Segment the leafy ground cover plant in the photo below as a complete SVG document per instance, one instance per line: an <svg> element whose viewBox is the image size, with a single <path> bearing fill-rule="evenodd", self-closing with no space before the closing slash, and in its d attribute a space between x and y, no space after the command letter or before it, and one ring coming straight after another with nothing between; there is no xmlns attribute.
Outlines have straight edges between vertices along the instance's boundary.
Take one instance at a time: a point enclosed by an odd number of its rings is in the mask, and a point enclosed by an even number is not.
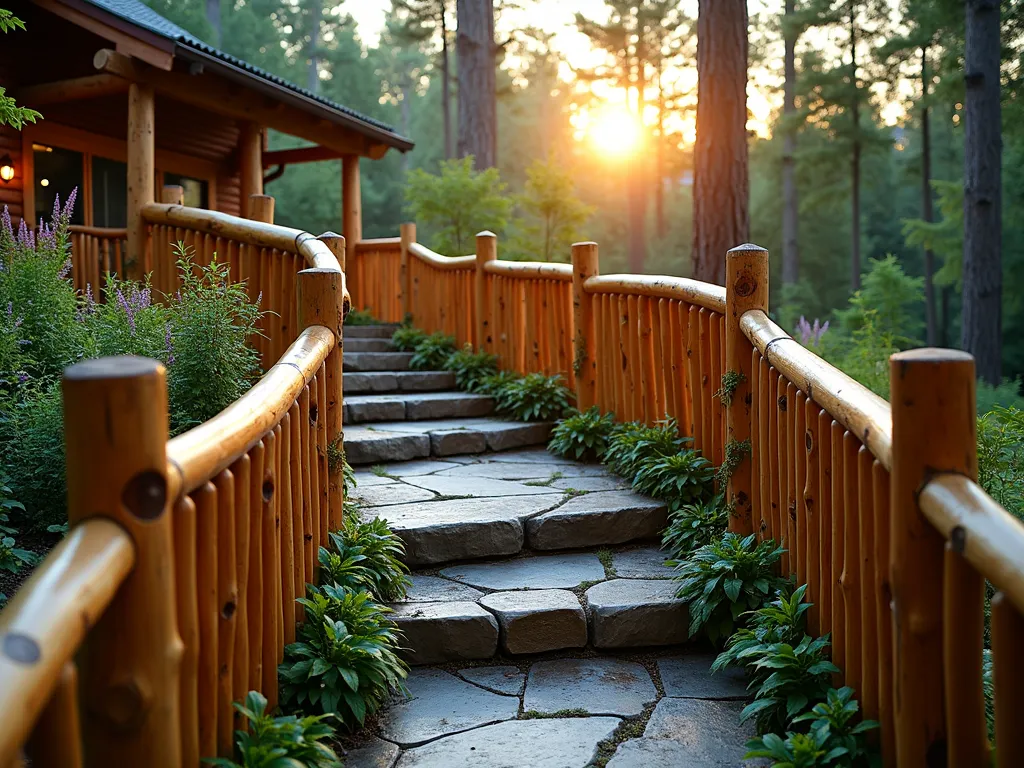
<svg viewBox="0 0 1024 768"><path fill-rule="evenodd" d="M766 758L772 760L772 765L776 768L817 768L821 766L838 766L844 764L839 762L840 754L832 755L826 747L827 737L822 733L795 733L789 732L784 739L774 732L749 740L746 744L747 752L744 759Z"/></svg>
<svg viewBox="0 0 1024 768"><path fill-rule="evenodd" d="M346 316L344 321L344 325L355 326L361 326L378 324L380 322L373 315L370 309L361 310L355 309L351 309Z"/></svg>
<svg viewBox="0 0 1024 768"><path fill-rule="evenodd" d="M378 601L393 602L403 599L411 582L408 568L402 560L405 553L404 543L390 528L385 520L379 518L349 526L339 532L329 534L333 545L343 559L361 558L358 562L366 571L365 586Z"/></svg>
<svg viewBox="0 0 1024 768"><path fill-rule="evenodd" d="M292 715L274 717L267 712L267 699L257 691L250 691L244 705L236 702L234 706L248 721L247 729L235 731L235 740L239 762L224 758L205 758L204 763L225 768L341 768L343 764L335 752L326 742L334 737L335 729L327 722L329 715L299 717Z"/></svg>
<svg viewBox="0 0 1024 768"><path fill-rule="evenodd" d="M549 450L557 455L578 460L593 460L600 459L607 449L608 439L614 428L614 413L602 414L596 405L583 412L576 411L559 421L552 430L552 437L548 446Z"/></svg>
<svg viewBox="0 0 1024 768"><path fill-rule="evenodd" d="M66 492L62 397L59 381L49 380L27 382L20 393L20 398L8 404L0 418L0 458L9 476L11 486L24 506L11 512L12 518L17 516L21 528L42 531L66 521Z"/></svg>
<svg viewBox="0 0 1024 768"><path fill-rule="evenodd" d="M455 338L439 332L427 336L417 343L413 351L413 356L410 361L410 367L414 370L442 370L449 357L455 350Z"/></svg>
<svg viewBox="0 0 1024 768"><path fill-rule="evenodd" d="M745 615L747 626L739 628L727 641L725 650L718 655L711 668L713 673L730 666L744 666L757 677L756 664L773 645L780 643L797 644L804 635L806 627L806 612L812 604L804 601L808 585L802 585L787 596L783 591L767 605Z"/></svg>
<svg viewBox="0 0 1024 768"><path fill-rule="evenodd" d="M755 689L755 699L742 710L740 717L741 723L756 716L759 733L785 730L807 706L824 700L830 687L830 675L842 672L826 658L830 642L828 635L813 639L806 634L796 646L785 643L772 644L760 657L755 665L756 672L766 672L767 678L757 674L749 687Z"/></svg>
<svg viewBox="0 0 1024 768"><path fill-rule="evenodd" d="M808 723L811 735L826 735L824 744L826 752L845 766L881 765L879 757L867 744L864 734L879 727L877 722L870 720L855 721L859 707L852 688L844 686L840 689L829 688L825 701L815 705L811 711L794 718L793 723Z"/></svg>
<svg viewBox="0 0 1024 768"><path fill-rule="evenodd" d="M719 538L728 528L729 511L721 494L707 500L701 500L673 505L669 512L668 525L662 535L662 546L668 553L670 559L680 560L688 556L693 552Z"/></svg>
<svg viewBox="0 0 1024 768"><path fill-rule="evenodd" d="M458 388L471 393L479 392L485 379L498 371L498 357L483 350L474 352L471 345L467 344L462 349L452 352L443 366L455 375L456 384Z"/></svg>
<svg viewBox="0 0 1024 768"><path fill-rule="evenodd" d="M306 622L298 628L299 640L285 647L285 660L279 667L283 702L313 713L335 713L346 726L363 725L366 715L375 713L393 691L403 692L408 667L397 655L400 634L388 616L389 609L374 602L368 592L332 586L310 587L307 597L296 600L305 608Z"/></svg>
<svg viewBox="0 0 1024 768"><path fill-rule="evenodd" d="M1006 408L996 406L989 412L981 416L977 422L978 444L978 473L979 483L998 503L1020 519L1024 519L1024 411L1014 407Z"/></svg>
<svg viewBox="0 0 1024 768"><path fill-rule="evenodd" d="M661 456L652 456L639 462L633 481L634 491L668 502L672 508L678 508L684 504L693 504L709 499L713 491L714 470L710 462L696 451L687 449L673 454Z"/></svg>
<svg viewBox="0 0 1024 768"><path fill-rule="evenodd" d="M546 376L540 373L533 373L507 382L494 394L498 411L521 421L546 421L562 418L571 408L572 393L564 384L561 375Z"/></svg>
<svg viewBox="0 0 1024 768"><path fill-rule="evenodd" d="M615 473L622 477L633 478L644 460L673 455L682 450L689 440L679 436L676 422L672 418L659 422L654 426L648 426L639 422L630 422L615 427L608 440L608 446L603 459L605 464Z"/></svg>
<svg viewBox="0 0 1024 768"><path fill-rule="evenodd" d="M742 614L760 608L777 592L786 588L788 581L775 575L776 565L785 549L770 539L757 544L755 534L742 538L729 531L719 540L700 548L687 560L677 564L675 578L679 583L676 596L689 602L690 625L688 634L692 637L703 629L713 643L718 644L732 634Z"/></svg>
<svg viewBox="0 0 1024 768"><path fill-rule="evenodd" d="M390 341L397 350L408 352L414 350L418 344L426 338L427 334L423 331L417 328L407 325L403 325L395 330Z"/></svg>
<svg viewBox="0 0 1024 768"><path fill-rule="evenodd" d="M522 377L514 371L504 370L485 377L481 380L478 392L485 395L495 396L509 385Z"/></svg>
<svg viewBox="0 0 1024 768"><path fill-rule="evenodd" d="M321 546L318 551L318 561L320 565L320 581L322 585L333 585L356 590L369 588L372 581L371 575L365 563L366 557L360 554L342 553Z"/></svg>

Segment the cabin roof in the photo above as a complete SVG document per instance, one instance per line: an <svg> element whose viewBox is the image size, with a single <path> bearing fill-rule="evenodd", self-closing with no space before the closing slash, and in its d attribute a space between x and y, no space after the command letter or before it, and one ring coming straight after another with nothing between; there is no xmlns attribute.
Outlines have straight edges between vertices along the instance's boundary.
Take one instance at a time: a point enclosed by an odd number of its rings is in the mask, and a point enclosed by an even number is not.
<svg viewBox="0 0 1024 768"><path fill-rule="evenodd" d="M84 0L85 4L117 17L122 21L147 31L176 44L175 54L205 66L228 79L259 90L274 89L277 97L308 111L404 152L412 148L413 142L397 133L393 127L336 102L325 98L241 59L209 45L164 17L139 0Z"/></svg>

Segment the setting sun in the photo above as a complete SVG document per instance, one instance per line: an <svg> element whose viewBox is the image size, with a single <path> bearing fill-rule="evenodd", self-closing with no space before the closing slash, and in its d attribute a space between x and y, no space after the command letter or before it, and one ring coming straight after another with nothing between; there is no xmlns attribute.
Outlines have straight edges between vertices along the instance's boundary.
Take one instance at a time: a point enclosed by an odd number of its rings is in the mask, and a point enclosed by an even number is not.
<svg viewBox="0 0 1024 768"><path fill-rule="evenodd" d="M640 129L636 117L623 108L607 108L595 114L586 126L586 133L597 148L611 154L626 154L634 150L640 139Z"/></svg>

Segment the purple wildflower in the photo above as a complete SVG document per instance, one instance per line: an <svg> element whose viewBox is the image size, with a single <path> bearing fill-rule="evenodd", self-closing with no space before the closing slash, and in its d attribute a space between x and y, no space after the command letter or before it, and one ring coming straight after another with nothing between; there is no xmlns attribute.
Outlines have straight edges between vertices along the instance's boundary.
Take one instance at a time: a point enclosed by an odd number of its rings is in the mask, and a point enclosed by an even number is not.
<svg viewBox="0 0 1024 768"><path fill-rule="evenodd" d="M167 322L165 329L165 347L167 355L167 366L174 364L175 360L173 352L173 343L171 329L171 324Z"/></svg>
<svg viewBox="0 0 1024 768"><path fill-rule="evenodd" d="M23 383L27 382L29 378L28 374L22 371L18 375L18 379L19 383Z"/></svg>
<svg viewBox="0 0 1024 768"><path fill-rule="evenodd" d="M63 279L67 278L71 271L72 267L72 261L70 257L68 257L61 269L57 275L59 279ZM42 240L42 235L39 239Z"/></svg>
<svg viewBox="0 0 1024 768"><path fill-rule="evenodd" d="M135 319L135 307L127 300L122 291L118 289L116 294L116 298L119 305L124 312L127 318L131 333L134 335L136 330Z"/></svg>
<svg viewBox="0 0 1024 768"><path fill-rule="evenodd" d="M29 229L24 218L20 221L16 239L20 245L27 245L29 233Z"/></svg>
<svg viewBox="0 0 1024 768"><path fill-rule="evenodd" d="M91 287L91 283L87 283L85 294L85 302L86 312L90 314L94 311L95 306L95 302Z"/></svg>
<svg viewBox="0 0 1024 768"><path fill-rule="evenodd" d="M8 206L6 204L0 214L0 226L7 235L13 238L14 234L11 217Z"/></svg>
<svg viewBox="0 0 1024 768"><path fill-rule="evenodd" d="M60 204L59 193L55 193L55 199L52 214L52 219L55 223L58 220L61 214L61 208Z"/></svg>
<svg viewBox="0 0 1024 768"><path fill-rule="evenodd" d="M817 347L820 343L822 338L829 327L829 322L827 321L823 324L816 318L812 326L802 315L797 323L796 330L801 344L806 347Z"/></svg>

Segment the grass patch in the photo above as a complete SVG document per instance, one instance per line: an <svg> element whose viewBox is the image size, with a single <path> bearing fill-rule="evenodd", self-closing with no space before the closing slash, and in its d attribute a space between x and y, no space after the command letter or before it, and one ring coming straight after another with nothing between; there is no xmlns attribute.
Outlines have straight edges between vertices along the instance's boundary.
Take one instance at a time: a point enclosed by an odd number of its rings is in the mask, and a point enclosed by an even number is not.
<svg viewBox="0 0 1024 768"><path fill-rule="evenodd" d="M544 713L533 710L526 711L520 714L517 719L522 720L559 718L570 717L587 717L592 716L587 710L580 708L574 708L560 710L550 713Z"/></svg>
<svg viewBox="0 0 1024 768"><path fill-rule="evenodd" d="M624 719L614 732L611 737L598 744L596 757L588 766L588 768L604 768L614 755L619 745L626 741L642 737L656 704L649 704L638 717Z"/></svg>
<svg viewBox="0 0 1024 768"><path fill-rule="evenodd" d="M564 476L562 472L554 472L547 480L533 480L525 482L522 484L533 487L549 487L556 481L560 479Z"/></svg>
<svg viewBox="0 0 1024 768"><path fill-rule="evenodd" d="M592 491L578 489L574 488L566 488L563 492L566 499L589 494Z"/></svg>
<svg viewBox="0 0 1024 768"><path fill-rule="evenodd" d="M617 573L613 563L613 555L611 551L607 549L601 549L596 553L598 558L605 570L606 576L608 579L616 578Z"/></svg>
<svg viewBox="0 0 1024 768"><path fill-rule="evenodd" d="M386 466L384 465L373 465L370 470L373 474L379 477L389 477Z"/></svg>

